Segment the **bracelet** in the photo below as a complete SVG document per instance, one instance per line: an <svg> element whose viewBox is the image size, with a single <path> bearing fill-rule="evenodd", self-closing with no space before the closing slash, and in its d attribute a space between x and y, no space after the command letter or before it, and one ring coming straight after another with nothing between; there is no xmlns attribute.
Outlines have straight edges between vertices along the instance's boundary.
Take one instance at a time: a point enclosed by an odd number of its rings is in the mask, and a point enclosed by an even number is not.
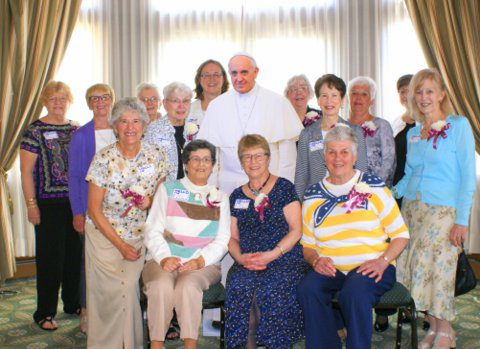
<svg viewBox="0 0 480 349"><path fill-rule="evenodd" d="M317 256L312 263L312 268L316 268L315 267L320 258L320 256Z"/></svg>
<svg viewBox="0 0 480 349"><path fill-rule="evenodd" d="M276 247L279 248L282 256L286 253L285 252L282 246L281 246L277 244Z"/></svg>
<svg viewBox="0 0 480 349"><path fill-rule="evenodd" d="M389 258L385 255L383 255L381 256L383 260L384 260L388 263L390 263Z"/></svg>
<svg viewBox="0 0 480 349"><path fill-rule="evenodd" d="M26 200L26 204L27 208L32 208L37 206L37 202L36 198L30 198Z"/></svg>

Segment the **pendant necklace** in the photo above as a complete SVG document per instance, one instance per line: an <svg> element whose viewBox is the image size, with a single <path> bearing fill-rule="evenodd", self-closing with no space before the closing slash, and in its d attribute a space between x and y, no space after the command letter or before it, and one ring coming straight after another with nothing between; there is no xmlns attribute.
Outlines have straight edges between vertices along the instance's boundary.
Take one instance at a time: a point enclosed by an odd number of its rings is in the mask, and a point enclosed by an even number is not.
<svg viewBox="0 0 480 349"><path fill-rule="evenodd" d="M247 119L243 120L240 114L240 109L239 102L237 98L235 98L236 110L236 115L240 125L242 137L243 136L247 133L245 131L248 126L249 122L250 119L253 113L254 107L255 107L258 95L258 90L251 91L254 93L254 94L255 95L249 98L253 98L253 102L248 113L247 113L246 118Z"/></svg>
<svg viewBox="0 0 480 349"><path fill-rule="evenodd" d="M271 176L270 172L267 178L263 183L258 189L255 189L251 188L250 184L250 180L247 184L249 190L256 196L257 196L261 193L260 192L264 187L270 178Z"/></svg>

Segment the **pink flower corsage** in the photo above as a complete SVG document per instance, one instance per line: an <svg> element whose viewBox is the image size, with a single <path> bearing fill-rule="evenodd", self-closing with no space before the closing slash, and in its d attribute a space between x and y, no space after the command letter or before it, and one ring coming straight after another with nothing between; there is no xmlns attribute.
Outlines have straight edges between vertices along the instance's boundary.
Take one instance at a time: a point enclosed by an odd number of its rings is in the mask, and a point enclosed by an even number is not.
<svg viewBox="0 0 480 349"><path fill-rule="evenodd" d="M314 111L311 111L306 114L304 119L303 122L303 126L306 127L314 123L315 122L320 119L320 115L318 112Z"/></svg>
<svg viewBox="0 0 480 349"><path fill-rule="evenodd" d="M372 137L375 135L377 128L374 122L372 121L365 121L361 126L362 130L363 128L364 137L368 137L366 136Z"/></svg>
<svg viewBox="0 0 480 349"><path fill-rule="evenodd" d="M351 213L354 208L359 208L367 203L368 199L372 196L372 192L370 186L364 182L360 182L353 186L348 195L348 200L341 206L348 209L346 213Z"/></svg>
<svg viewBox="0 0 480 349"><path fill-rule="evenodd" d="M449 129L451 124L447 123L443 120L439 120L431 125L431 129L429 130L428 135L427 141L429 141L432 137L433 139L433 148L437 150L437 140L440 135L442 138L446 138L447 136L448 135L444 132Z"/></svg>
<svg viewBox="0 0 480 349"><path fill-rule="evenodd" d="M187 140L190 142L194 140L195 138L195 137L199 131L199 126L192 122L186 122L185 125L185 129Z"/></svg>
<svg viewBox="0 0 480 349"><path fill-rule="evenodd" d="M123 198L126 199L130 198L128 207L126 209L121 215L120 217L123 218L127 216L130 211L133 207L139 207L143 201L145 197L145 193L143 188L139 186L132 186L131 188L124 190L120 190L120 194L121 192Z"/></svg>
<svg viewBox="0 0 480 349"><path fill-rule="evenodd" d="M221 201L219 198L219 193L218 191L214 186L209 192L206 197L206 203L208 207L212 208L219 207Z"/></svg>
<svg viewBox="0 0 480 349"><path fill-rule="evenodd" d="M255 198L254 205L255 211L259 213L259 217L262 222L264 221L264 213L265 209L270 208L270 206L269 199L267 195L263 193L261 193Z"/></svg>

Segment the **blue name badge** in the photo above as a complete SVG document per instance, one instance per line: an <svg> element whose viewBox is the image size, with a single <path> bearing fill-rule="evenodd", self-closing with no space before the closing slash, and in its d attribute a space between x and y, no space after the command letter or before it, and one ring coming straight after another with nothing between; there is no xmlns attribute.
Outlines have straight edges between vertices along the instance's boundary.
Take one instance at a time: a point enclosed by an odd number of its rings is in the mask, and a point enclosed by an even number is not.
<svg viewBox="0 0 480 349"><path fill-rule="evenodd" d="M323 140L319 140L317 141L313 141L309 143L309 148L310 152L316 151L319 150L323 150L324 147Z"/></svg>
<svg viewBox="0 0 480 349"><path fill-rule="evenodd" d="M190 192L189 190L183 189L174 189L173 192L173 198L176 200L187 201L189 200Z"/></svg>
<svg viewBox="0 0 480 349"><path fill-rule="evenodd" d="M248 209L249 205L249 204L251 200L247 199L236 199L234 206L235 209L239 209L243 210Z"/></svg>

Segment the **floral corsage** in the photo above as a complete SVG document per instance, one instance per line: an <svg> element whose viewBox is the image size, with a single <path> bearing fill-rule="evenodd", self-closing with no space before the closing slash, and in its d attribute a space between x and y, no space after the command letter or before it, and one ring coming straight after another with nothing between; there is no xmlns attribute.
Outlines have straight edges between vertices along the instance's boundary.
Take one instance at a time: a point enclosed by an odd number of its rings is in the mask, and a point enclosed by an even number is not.
<svg viewBox="0 0 480 349"><path fill-rule="evenodd" d="M270 206L269 199L267 195L263 193L261 193L255 198L254 205L255 211L259 213L260 219L263 223L264 219L265 213L264 214L265 209L270 208Z"/></svg>
<svg viewBox="0 0 480 349"><path fill-rule="evenodd" d="M372 137L375 135L377 128L377 127L373 121L365 121L361 126L362 129L364 134L364 137L368 137L366 136Z"/></svg>
<svg viewBox="0 0 480 349"><path fill-rule="evenodd" d="M185 125L185 129L187 140L190 142L194 140L195 138L195 137L199 131L199 126L192 122L186 122Z"/></svg>
<svg viewBox="0 0 480 349"><path fill-rule="evenodd" d="M360 182L354 185L348 194L348 200L344 203L342 207L347 209L347 213L351 213L353 209L362 207L367 204L368 200L372 195L372 191L370 186L366 183Z"/></svg>
<svg viewBox="0 0 480 349"><path fill-rule="evenodd" d="M451 124L443 120L439 120L431 125L431 129L429 130L428 135L427 141L429 141L432 137L433 139L433 148L437 150L437 140L440 135L443 139L444 138L448 137L445 131L449 129Z"/></svg>
<svg viewBox="0 0 480 349"><path fill-rule="evenodd" d="M314 123L315 122L320 119L320 115L318 112L314 111L311 111L306 114L304 119L303 122L303 126L306 127Z"/></svg>
<svg viewBox="0 0 480 349"><path fill-rule="evenodd" d="M126 199L130 198L128 206L124 212L122 213L120 217L123 218L127 216L130 211L133 207L139 207L143 201L145 197L145 191L141 186L135 185L125 190L120 189L120 192L123 198Z"/></svg>
<svg viewBox="0 0 480 349"><path fill-rule="evenodd" d="M210 190L206 197L206 205L211 208L219 207L221 202L217 188L214 187L210 189Z"/></svg>

